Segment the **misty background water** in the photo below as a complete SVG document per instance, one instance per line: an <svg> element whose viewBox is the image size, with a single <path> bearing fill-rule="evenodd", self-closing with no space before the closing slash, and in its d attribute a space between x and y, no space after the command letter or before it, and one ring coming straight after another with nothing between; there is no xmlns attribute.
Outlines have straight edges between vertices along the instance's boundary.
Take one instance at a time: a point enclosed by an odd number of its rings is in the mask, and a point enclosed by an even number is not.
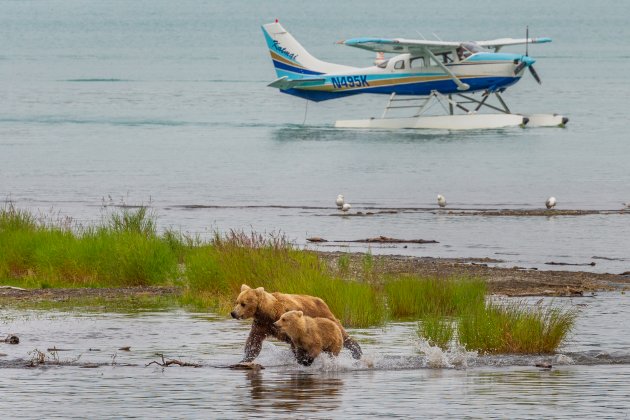
<svg viewBox="0 0 630 420"><path fill-rule="evenodd" d="M630 90L625 71L630 63L629 30L625 22L628 5L610 0L597 7L585 1L565 5L546 2L485 2L471 4L449 1L428 5L410 1L398 2L395 8L381 2L323 2L307 5L291 2L112 1L99 3L84 1L0 2L0 196L18 206L49 214L62 214L90 224L101 219L103 203L153 206L162 226L202 235L214 230L251 229L261 232L280 231L300 245L308 235L341 240L378 236L439 240L439 245L384 248L372 247L372 252L455 257L489 257L507 260L506 264L549 268L544 261L591 263L593 256L603 256L591 270L617 272L629 269L630 230L627 215L513 218L448 216L422 212L392 214L361 218L335 218L334 197L342 192L357 212L367 207L434 207L437 193L445 194L451 208L496 208L539 209L550 195L556 196L561 209L618 209L630 199L629 144L626 131L625 99ZM358 131L332 129L335 119L379 116L387 96L369 95L309 105L304 126L305 102L265 86L276 77L259 26L277 17L316 58L365 67L373 61L372 53L333 44L340 39L359 36L433 37L432 32L443 39L489 39L506 36L522 37L528 24L532 36L551 36L554 42L529 48L544 83L539 87L529 75L504 95L513 109L520 112L559 112L572 119L566 129L511 129L468 132ZM215 207L190 210L191 204Z"/></svg>

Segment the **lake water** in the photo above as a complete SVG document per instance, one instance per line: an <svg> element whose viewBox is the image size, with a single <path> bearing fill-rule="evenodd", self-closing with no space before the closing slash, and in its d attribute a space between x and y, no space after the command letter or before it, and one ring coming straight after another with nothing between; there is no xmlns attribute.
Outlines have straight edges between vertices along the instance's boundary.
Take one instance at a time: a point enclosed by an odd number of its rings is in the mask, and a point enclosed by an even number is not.
<svg viewBox="0 0 630 420"><path fill-rule="evenodd" d="M320 358L310 367L302 367L294 361L287 346L274 341L266 341L258 361L267 368L261 371L233 371L223 367L240 360L250 323L227 319L223 316L168 311L136 314L80 313L4 310L0 319L0 333L16 333L22 338L19 345L0 344L0 372L1 410L15 418L119 418L123 417L190 418L276 417L285 418L357 418L366 416L452 418L468 416L476 418L607 417L626 418L629 414L630 352L628 296L619 294L602 294L596 297L557 301L561 305L577 305L580 313L574 335L555 356L481 356L455 349L446 353L423 344L415 333L416 323L392 323L383 328L349 330L350 334L359 340L364 350L363 361L356 362L345 350L338 359ZM201 367L159 367L149 362L162 360L158 354L164 354L165 358L200 364ZM35 349L46 352L47 362L36 367L27 367ZM551 371L534 367L539 362L553 363ZM56 357L63 365L56 365L54 356L46 349L59 348ZM118 350L129 345L131 351Z"/></svg>
<svg viewBox="0 0 630 420"><path fill-rule="evenodd" d="M450 208L540 209L549 195L557 196L560 209L620 209L630 198L629 146L625 99L630 90L625 70L630 66L630 30L625 21L630 8L625 2L572 2L570 6L542 1L483 1L467 4L449 0L428 7L413 1L399 1L395 7L379 2L325 0L309 5L286 1L230 2L108 1L0 2L0 197L22 208L70 216L84 223L99 221L103 204L152 205L162 226L203 235L215 230L242 229L262 232L281 231L301 246L309 235L344 241L377 236L438 240L439 245L373 248L371 252L450 257L490 257L506 260L506 266L544 267L549 260L572 263L597 262L594 271L619 272L630 270L630 226L628 214L575 217L463 217L417 211L358 218L335 217L334 197L343 192L355 211L375 208L434 208L437 193L445 194ZM265 86L276 77L259 26L277 17L315 57L364 67L372 62L372 53L333 44L340 39L359 36L419 37L417 32L446 39L489 39L506 36L522 37L528 24L532 36L552 36L553 43L529 47L544 84L538 86L529 75L503 95L514 110L522 112L559 112L572 119L566 129L510 129L469 132L357 131L332 129L334 120L380 115L387 96L369 95L309 105L304 126L305 102Z"/></svg>
<svg viewBox="0 0 630 420"><path fill-rule="evenodd" d="M547 267L544 262L597 263L588 270L619 273L630 270L630 221L628 213L574 217L514 217L454 216L445 212L409 211L365 217L338 217L333 198L342 192L357 212L370 209L434 208L437 193L445 194L451 209L539 209L550 195L558 198L558 209L617 209L630 200L630 145L628 141L626 99L630 91L626 71L630 66L629 4L617 1L556 3L544 1L443 1L429 5L413 1L386 2L321 0L315 3L268 1L23 1L0 1L0 198L51 217L70 216L85 224L99 221L107 204L151 205L162 226L202 235L234 228L264 232L281 231L301 246L310 235L339 240L379 236L438 240L439 244L371 248L372 252L444 257L487 257L503 259L507 266ZM354 331L376 367L355 366L348 358L303 369L292 364L286 348L267 344L261 362L269 367L258 374L214 368L238 360L248 326L222 318L173 312L137 315L77 315L3 311L0 331L18 332L24 341L18 347L1 346L0 412L24 417L271 417L409 416L452 417L628 417L629 372L626 296L589 299L574 338L562 351L569 356L549 372L531 367L538 358L470 358L466 368L448 362L431 369L419 351L413 324L393 324L384 329ZM486 39L523 36L527 24L532 36L552 36L553 44L529 46L544 84L540 87L528 75L504 95L515 112L559 112L571 118L567 129L512 129L467 132L355 131L333 129L334 120L380 116L386 96L365 96L309 105L265 86L275 77L259 26L276 18L317 58L360 66L371 64L372 54L333 44L340 39L359 36L418 37L417 31L445 39ZM106 365L93 369L77 366L25 369L14 366L32 350L55 345L72 349L59 357ZM157 352L203 364L202 369L143 367ZM131 344L130 354L115 350ZM364 246L343 249L366 251Z"/></svg>

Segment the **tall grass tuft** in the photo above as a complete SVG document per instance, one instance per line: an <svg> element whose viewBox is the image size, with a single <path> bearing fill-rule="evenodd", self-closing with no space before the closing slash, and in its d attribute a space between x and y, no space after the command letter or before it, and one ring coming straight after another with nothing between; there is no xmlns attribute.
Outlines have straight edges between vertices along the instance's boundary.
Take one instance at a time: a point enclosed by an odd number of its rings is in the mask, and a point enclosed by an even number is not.
<svg viewBox="0 0 630 420"><path fill-rule="evenodd" d="M445 350L453 340L455 335L455 322L449 317L443 317L435 315L427 315L418 323L417 332L419 336L424 338L433 346L437 346Z"/></svg>
<svg viewBox="0 0 630 420"><path fill-rule="evenodd" d="M111 213L102 229L118 233L123 233L127 232L140 234L147 237L151 237L156 235L156 215L148 210L148 208L143 206L136 209L123 208L116 212Z"/></svg>
<svg viewBox="0 0 630 420"><path fill-rule="evenodd" d="M412 318L419 319L417 334L433 344L445 348L455 339L469 350L474 350L486 353L519 353L532 354L553 352L559 347L573 328L576 315L575 311L549 306L530 306L523 302L502 303L485 302L485 283L477 279L435 278L416 278L409 277L388 281L384 287L391 316L397 319Z"/></svg>
<svg viewBox="0 0 630 420"><path fill-rule="evenodd" d="M389 312L393 318L419 318L431 315L453 316L466 312L471 308L483 306L485 301L486 287L482 280L473 278L456 278L452 277L446 278L432 277L428 278L408 276L387 281L384 286Z"/></svg>
<svg viewBox="0 0 630 420"><path fill-rule="evenodd" d="M474 311L459 319L458 326L458 334L460 342L468 349L480 351L484 353L551 353L557 349L567 337L574 325L577 313L573 310L550 306L531 306L521 302L502 304L490 302L481 310Z"/></svg>
<svg viewBox="0 0 630 420"><path fill-rule="evenodd" d="M28 211L15 208L13 204L9 203L4 208L0 209L0 233L3 233L17 231L33 231L37 226L37 222L35 217Z"/></svg>

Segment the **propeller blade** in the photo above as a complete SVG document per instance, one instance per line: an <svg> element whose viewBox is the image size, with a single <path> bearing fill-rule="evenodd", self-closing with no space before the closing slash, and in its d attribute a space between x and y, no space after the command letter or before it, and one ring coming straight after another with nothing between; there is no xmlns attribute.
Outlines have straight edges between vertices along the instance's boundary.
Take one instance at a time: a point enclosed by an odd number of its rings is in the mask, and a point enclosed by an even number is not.
<svg viewBox="0 0 630 420"><path fill-rule="evenodd" d="M527 64L523 61L520 61L518 65L515 67L514 72L515 75L519 74L524 68Z"/></svg>
<svg viewBox="0 0 630 420"><path fill-rule="evenodd" d="M530 65L529 68L530 73L531 73L534 78L538 83L538 84L542 84L541 80L538 74L534 68L534 67Z"/></svg>

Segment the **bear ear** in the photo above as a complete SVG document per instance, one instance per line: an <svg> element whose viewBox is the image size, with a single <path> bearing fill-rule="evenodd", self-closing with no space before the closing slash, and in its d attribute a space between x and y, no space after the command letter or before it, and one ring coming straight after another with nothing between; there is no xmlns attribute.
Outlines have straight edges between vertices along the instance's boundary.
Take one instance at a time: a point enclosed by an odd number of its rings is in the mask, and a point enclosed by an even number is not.
<svg viewBox="0 0 630 420"><path fill-rule="evenodd" d="M298 317L302 317L303 315L303 311L297 311L297 315Z"/></svg>
<svg viewBox="0 0 630 420"><path fill-rule="evenodd" d="M265 291L263 287L257 287L259 288L255 289L257 293L261 294L262 293Z"/></svg>
<svg viewBox="0 0 630 420"><path fill-rule="evenodd" d="M241 288L241 292L246 291L244 290L249 290L251 289L248 285L244 284L242 284Z"/></svg>

